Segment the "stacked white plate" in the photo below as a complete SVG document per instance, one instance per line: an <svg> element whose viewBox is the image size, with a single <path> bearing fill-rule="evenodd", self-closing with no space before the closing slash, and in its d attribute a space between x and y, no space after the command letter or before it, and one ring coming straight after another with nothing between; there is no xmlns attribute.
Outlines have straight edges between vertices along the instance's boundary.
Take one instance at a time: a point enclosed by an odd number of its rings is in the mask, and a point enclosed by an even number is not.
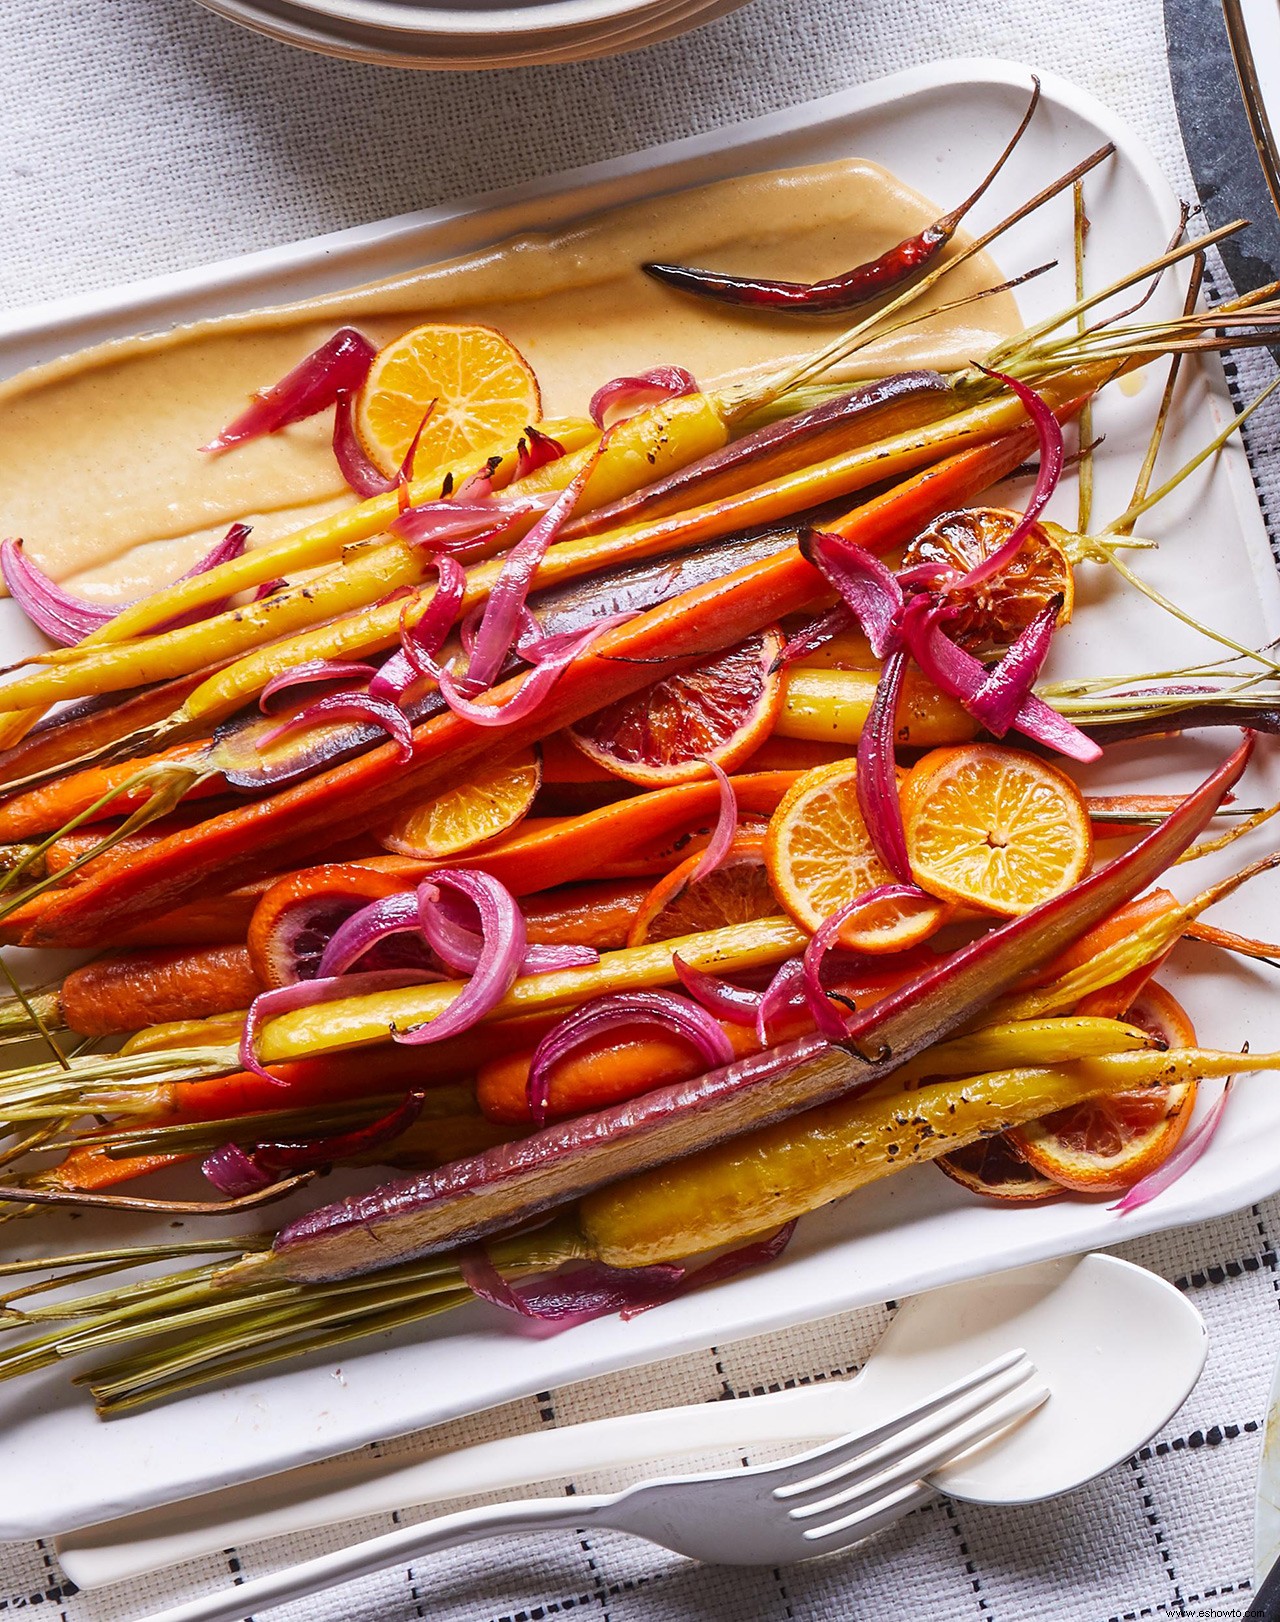
<svg viewBox="0 0 1280 1622"><path fill-rule="evenodd" d="M208 9L269 37L323 54L384 65L419 69L456 70L522 66L577 61L625 52L661 42L740 7L746 0L519 0L499 7L488 0L456 0L453 5L423 5L414 0L200 0Z"/></svg>

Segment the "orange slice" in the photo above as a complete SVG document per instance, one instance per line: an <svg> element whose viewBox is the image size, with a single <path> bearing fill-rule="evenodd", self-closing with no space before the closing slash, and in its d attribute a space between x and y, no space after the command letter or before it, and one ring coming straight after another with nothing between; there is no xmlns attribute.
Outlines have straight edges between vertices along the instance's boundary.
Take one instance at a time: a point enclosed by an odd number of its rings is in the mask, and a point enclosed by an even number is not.
<svg viewBox="0 0 1280 1622"><path fill-rule="evenodd" d="M1067 1188L1086 1193L1114 1193L1129 1189L1170 1155L1190 1120L1196 1096L1195 1081L1092 1099L1009 1132L1014 1147L1029 1165ZM1162 1035L1172 1047L1195 1046L1195 1030L1190 1018L1170 993L1154 982L1149 984L1125 1016L1131 1022Z"/></svg>
<svg viewBox="0 0 1280 1622"><path fill-rule="evenodd" d="M1070 620L1074 602L1074 579L1070 560L1044 527L1035 524L1009 564L978 586L950 593L948 600L960 610L957 619L948 622L948 633L976 656L991 654L1007 648L1047 603L1062 598L1057 624ZM1011 535L1021 515L1001 508L984 507L957 511L941 517L910 544L903 555L904 568L926 563L943 563L966 571L998 549Z"/></svg>
<svg viewBox="0 0 1280 1622"><path fill-rule="evenodd" d="M770 881L779 902L798 925L812 932L844 905L893 879L875 852L857 801L855 761L848 759L815 768L798 778L771 817L765 840L765 858ZM865 952L894 952L915 945L935 932L950 910L935 900L873 902L841 931L841 945Z"/></svg>
<svg viewBox="0 0 1280 1622"><path fill-rule="evenodd" d="M355 428L366 453L389 476L399 469L429 407L435 402L415 452L413 472L423 474L515 445L524 427L539 420L541 408L537 379L525 359L500 332L485 326L429 324L414 328L382 349L375 357L356 404Z"/></svg>
<svg viewBox="0 0 1280 1622"><path fill-rule="evenodd" d="M714 872L690 883L691 876L702 856L697 852L663 877L640 905L626 938L627 947L746 922L775 915L778 909L765 866L762 837L738 837Z"/></svg>
<svg viewBox="0 0 1280 1622"><path fill-rule="evenodd" d="M1018 915L1070 887L1084 873L1093 852L1089 812L1077 786L1062 771L1034 757L1002 746L977 744L933 750L908 772L901 791L907 846L916 883L937 897L1006 916Z"/></svg>
<svg viewBox="0 0 1280 1622"><path fill-rule="evenodd" d="M425 860L441 860L468 850L514 828L526 815L541 784L541 762L537 751L530 749L477 771L471 777L438 796L401 812L377 837L385 850Z"/></svg>
<svg viewBox="0 0 1280 1622"><path fill-rule="evenodd" d="M1066 1191L1063 1186L1024 1161L1011 1143L1007 1133L997 1133L936 1159L934 1164L950 1178L972 1192L1003 1203L1027 1205L1044 1203L1061 1197Z"/></svg>
<svg viewBox="0 0 1280 1622"><path fill-rule="evenodd" d="M706 777L708 760L730 771L747 759L772 732L784 695L782 675L771 668L783 645L780 631L770 627L700 665L667 678L576 723L567 733L576 747L614 775L645 785L674 784Z"/></svg>

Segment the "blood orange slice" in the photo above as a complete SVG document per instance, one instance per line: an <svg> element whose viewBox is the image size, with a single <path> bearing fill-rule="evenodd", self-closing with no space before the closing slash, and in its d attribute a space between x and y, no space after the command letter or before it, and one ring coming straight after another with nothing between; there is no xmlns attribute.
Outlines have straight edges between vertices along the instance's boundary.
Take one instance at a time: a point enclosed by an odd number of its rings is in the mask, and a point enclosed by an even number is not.
<svg viewBox="0 0 1280 1622"><path fill-rule="evenodd" d="M950 593L949 600L959 610L956 619L948 623L948 633L977 656L1005 650L1048 603L1061 598L1058 624L1069 621L1075 596L1071 562L1045 528L1035 524L1011 562L984 583ZM904 568L932 562L966 571L994 552L1009 538L1021 515L1001 508L983 507L946 513L911 543L903 556Z"/></svg>
<svg viewBox="0 0 1280 1622"><path fill-rule="evenodd" d="M777 914L778 907L765 866L762 837L738 837L721 863L708 875L689 882L702 856L697 852L662 878L640 905L627 936L627 947L751 921Z"/></svg>
<svg viewBox="0 0 1280 1622"><path fill-rule="evenodd" d="M528 749L515 756L481 768L466 779L429 800L408 808L377 836L388 851L437 862L495 838L518 825L526 815L541 784L541 764L537 749Z"/></svg>
<svg viewBox="0 0 1280 1622"><path fill-rule="evenodd" d="M646 785L682 783L706 776L708 760L728 771L745 761L772 731L783 700L782 675L770 669L783 645L780 631L771 627L692 669L678 673L613 704L575 724L567 734L578 749L619 778Z"/></svg>
<svg viewBox="0 0 1280 1622"><path fill-rule="evenodd" d="M1195 1081L1092 1099L1009 1132L1010 1140L1029 1165L1068 1188L1085 1193L1112 1193L1127 1190L1170 1155L1190 1120L1196 1096ZM1195 1046L1195 1031L1190 1019L1171 993L1151 982L1125 1016L1131 1023L1162 1035L1171 1047Z"/></svg>
<svg viewBox="0 0 1280 1622"><path fill-rule="evenodd" d="M937 1158L934 1163L950 1178L972 1192L1003 1203L1028 1205L1043 1203L1061 1197L1066 1191L1062 1185L1048 1177L1022 1159L1005 1133L999 1133Z"/></svg>

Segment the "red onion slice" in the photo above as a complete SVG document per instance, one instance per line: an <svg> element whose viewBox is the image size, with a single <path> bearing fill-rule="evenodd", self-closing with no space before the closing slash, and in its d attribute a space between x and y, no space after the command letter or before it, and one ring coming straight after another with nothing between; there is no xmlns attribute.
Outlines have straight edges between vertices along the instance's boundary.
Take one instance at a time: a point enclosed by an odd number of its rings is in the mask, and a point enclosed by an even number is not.
<svg viewBox="0 0 1280 1622"><path fill-rule="evenodd" d="M947 611L918 596L907 603L902 622L903 634L912 654L926 676L941 690L967 706L987 678L987 668L944 633L940 620ZM1101 747L1032 692L1024 701L1014 719L1013 726L1024 734L1070 758L1086 763L1100 757Z"/></svg>
<svg viewBox="0 0 1280 1622"><path fill-rule="evenodd" d="M208 454L219 454L239 444L277 430L315 414L334 404L341 391L353 392L364 382L377 349L354 328L342 328L276 383L254 395L251 405L200 450Z"/></svg>
<svg viewBox="0 0 1280 1622"><path fill-rule="evenodd" d="M797 660L816 651L847 629L854 621L846 604L842 601L834 607L809 619L786 643L774 662L770 674L786 667Z"/></svg>
<svg viewBox="0 0 1280 1622"><path fill-rule="evenodd" d="M580 471L509 554L492 589L477 634L466 674L469 683L479 683L478 691L490 686L511 650L533 578L550 544L575 508L607 442L602 438Z"/></svg>
<svg viewBox="0 0 1280 1622"><path fill-rule="evenodd" d="M769 1026L784 1010L805 1001L804 982L805 967L802 958L793 958L782 962L761 997L755 1021L756 1037L762 1048L767 1047L769 1039Z"/></svg>
<svg viewBox="0 0 1280 1622"><path fill-rule="evenodd" d="M477 704L465 693L448 668L442 668L437 676L441 696L454 713L480 726L499 727L512 724L527 717L541 703L574 659L601 635L618 623L633 616L628 614L610 616L580 633L566 633L559 639L546 639L545 646L556 640L561 644L558 651L544 658L527 674L514 694L499 705Z"/></svg>
<svg viewBox="0 0 1280 1622"><path fill-rule="evenodd" d="M1031 497L1022 516L1004 543L960 577L956 584L959 589L976 586L996 574L1013 560L1042 510L1046 506L1060 479L1064 463L1064 441L1061 428L1052 410L1039 394L1017 379L1004 373L979 366L980 370L1009 387L1025 407L1035 428L1039 445L1039 469Z"/></svg>
<svg viewBox="0 0 1280 1622"><path fill-rule="evenodd" d="M896 715L906 671L908 654L901 647L887 655L857 748L856 792L860 810L874 849L886 867L899 881L910 882L911 873L896 774Z"/></svg>
<svg viewBox="0 0 1280 1622"><path fill-rule="evenodd" d="M206 1180L219 1192L233 1198L238 1198L258 1192L271 1185L275 1178L256 1163L250 1154L237 1144L229 1143L208 1154L202 1164L201 1171Z"/></svg>
<svg viewBox="0 0 1280 1622"><path fill-rule="evenodd" d="M715 1018L743 1026L755 1026L763 994L735 984L719 976L711 974L685 962L678 953L673 953L672 962L681 986L698 1004Z"/></svg>
<svg viewBox="0 0 1280 1622"><path fill-rule="evenodd" d="M301 685L354 680L366 680L377 675L375 667L366 663L331 661L319 659L303 662L271 678L260 694L259 707L262 714L269 714L272 707L270 700L280 693Z"/></svg>
<svg viewBox="0 0 1280 1622"><path fill-rule="evenodd" d="M562 458L565 454L564 444L529 424L518 443L516 463L511 482L517 482L543 466Z"/></svg>
<svg viewBox="0 0 1280 1622"><path fill-rule="evenodd" d="M1234 1082L1234 1077L1228 1077L1219 1093L1200 1122L1182 1137L1169 1157L1127 1190L1121 1199L1108 1208L1122 1216L1148 1203L1179 1179L1196 1164L1208 1149L1221 1123Z"/></svg>
<svg viewBox="0 0 1280 1622"><path fill-rule="evenodd" d="M250 1005L242 1034L238 1056L241 1067L274 1084L278 1081L260 1062L256 1054L257 1039L264 1022L298 1009L336 1000L422 984L426 975L424 971L396 969L322 979L315 978L260 993Z"/></svg>
<svg viewBox="0 0 1280 1622"><path fill-rule="evenodd" d="M708 765L719 786L720 802L716 827L708 844L686 881L685 888L709 876L722 864L732 845L737 832L738 812L736 795L732 782L718 763L708 759Z"/></svg>
<svg viewBox="0 0 1280 1622"><path fill-rule="evenodd" d="M379 942L393 934L420 932L418 899L414 891L405 891L374 901L348 916L334 932L323 952L316 970L316 978L324 980L343 975Z"/></svg>
<svg viewBox="0 0 1280 1622"><path fill-rule="evenodd" d="M414 1045L432 1043L466 1030L485 1017L505 995L518 975L526 950L526 932L523 914L511 893L496 879L481 871L438 869L418 891L419 916L424 928L440 886L458 891L475 905L478 913L483 946L466 987L437 1018L408 1030L392 1032L395 1041Z"/></svg>
<svg viewBox="0 0 1280 1622"><path fill-rule="evenodd" d="M388 493L397 487L397 478L386 476L367 454L354 427L354 389L345 388L337 390L332 439L332 450L345 482L354 493L364 499Z"/></svg>
<svg viewBox="0 0 1280 1622"><path fill-rule="evenodd" d="M345 719L356 719L370 721L384 728L398 747L402 759L407 760L413 755L413 728L407 716L396 704L367 692L338 692L317 701L265 734L259 745L264 748L291 732L304 727Z"/></svg>
<svg viewBox="0 0 1280 1622"><path fill-rule="evenodd" d="M623 410L625 415L630 415L646 405L699 392L698 383L688 371L678 366L660 365L639 374L616 378L597 389L589 404L589 415L598 428L604 428L606 416L612 411Z"/></svg>
<svg viewBox="0 0 1280 1622"><path fill-rule="evenodd" d="M1033 687L1048 654L1062 601L1059 597L1048 604L1033 617L997 665L992 668L965 706L993 736L1002 738L1014 724L1022 708L1033 695Z"/></svg>
<svg viewBox="0 0 1280 1622"><path fill-rule="evenodd" d="M10 593L29 618L47 637L63 646L74 645L144 599L107 606L97 605L66 592L29 558L20 539L6 539L0 542L0 572ZM242 555L251 527L238 522L230 526L225 536L197 563L177 579L176 585L188 581ZM222 598L155 627L156 631L178 628L221 613L226 605Z"/></svg>
<svg viewBox="0 0 1280 1622"><path fill-rule="evenodd" d="M809 529L802 533L799 543L801 552L831 584L866 634L876 656L883 659L897 643L899 622L904 602L902 590L892 571L878 558L855 543L824 531Z"/></svg>
<svg viewBox="0 0 1280 1622"><path fill-rule="evenodd" d="M528 1102L535 1125L546 1125L551 1070L553 1066L584 1042L616 1028L638 1024L652 1024L667 1032L673 1031L690 1042L710 1067L730 1064L735 1054L726 1034L704 1008L674 993L652 990L609 994L581 1005L545 1034L532 1056L527 1087Z"/></svg>
<svg viewBox="0 0 1280 1622"><path fill-rule="evenodd" d="M896 883L877 886L845 904L823 922L807 944L803 957L802 982L804 1000L822 1034L832 1040L848 1040L847 1023L833 1006L821 982L820 973L823 960L836 943L843 928L862 911L882 901L897 900L930 900L914 883Z"/></svg>
<svg viewBox="0 0 1280 1622"><path fill-rule="evenodd" d="M665 1265L624 1270L593 1263L556 1274L542 1281L511 1285L494 1266L483 1246L475 1246L458 1257L463 1281L476 1296L521 1318L525 1332L537 1336L552 1334L599 1317L630 1310L644 1310L669 1298L686 1273L682 1267Z"/></svg>
<svg viewBox="0 0 1280 1622"><path fill-rule="evenodd" d="M453 973L469 975L474 972L483 948L483 936L458 917L448 898L439 895L429 881L417 891L417 924L427 945ZM589 946L573 944L535 944L527 946L519 968L522 976L569 968L594 966L599 960L599 951Z"/></svg>

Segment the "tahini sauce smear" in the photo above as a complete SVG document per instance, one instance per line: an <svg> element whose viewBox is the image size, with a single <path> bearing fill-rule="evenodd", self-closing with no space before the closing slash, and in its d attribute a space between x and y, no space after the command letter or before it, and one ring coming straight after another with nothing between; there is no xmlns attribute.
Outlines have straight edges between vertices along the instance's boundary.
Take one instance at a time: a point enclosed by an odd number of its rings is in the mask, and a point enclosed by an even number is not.
<svg viewBox="0 0 1280 1622"><path fill-rule="evenodd" d="M736 312L666 290L637 269L648 258L806 281L829 276L878 254L936 218L937 208L873 163L848 160L733 179L611 209L550 234L524 234L403 276L291 305L207 320L165 333L114 341L33 369L0 385L0 533L21 536L40 565L84 595L106 601L142 595L176 578L236 520L251 522L258 545L351 502L329 450L330 413L212 459L195 450L238 412L254 390L276 380L341 324L356 324L379 346L427 319L488 323L509 335L538 373L546 417L582 414L593 391L604 380L666 362L686 366L705 387L768 371L832 338L840 323ZM919 323L862 349L842 375L864 378L919 365L956 368L1021 326L1013 296L1000 293L959 312ZM934 302L950 301L1001 279L991 259L981 254L945 279Z"/></svg>

